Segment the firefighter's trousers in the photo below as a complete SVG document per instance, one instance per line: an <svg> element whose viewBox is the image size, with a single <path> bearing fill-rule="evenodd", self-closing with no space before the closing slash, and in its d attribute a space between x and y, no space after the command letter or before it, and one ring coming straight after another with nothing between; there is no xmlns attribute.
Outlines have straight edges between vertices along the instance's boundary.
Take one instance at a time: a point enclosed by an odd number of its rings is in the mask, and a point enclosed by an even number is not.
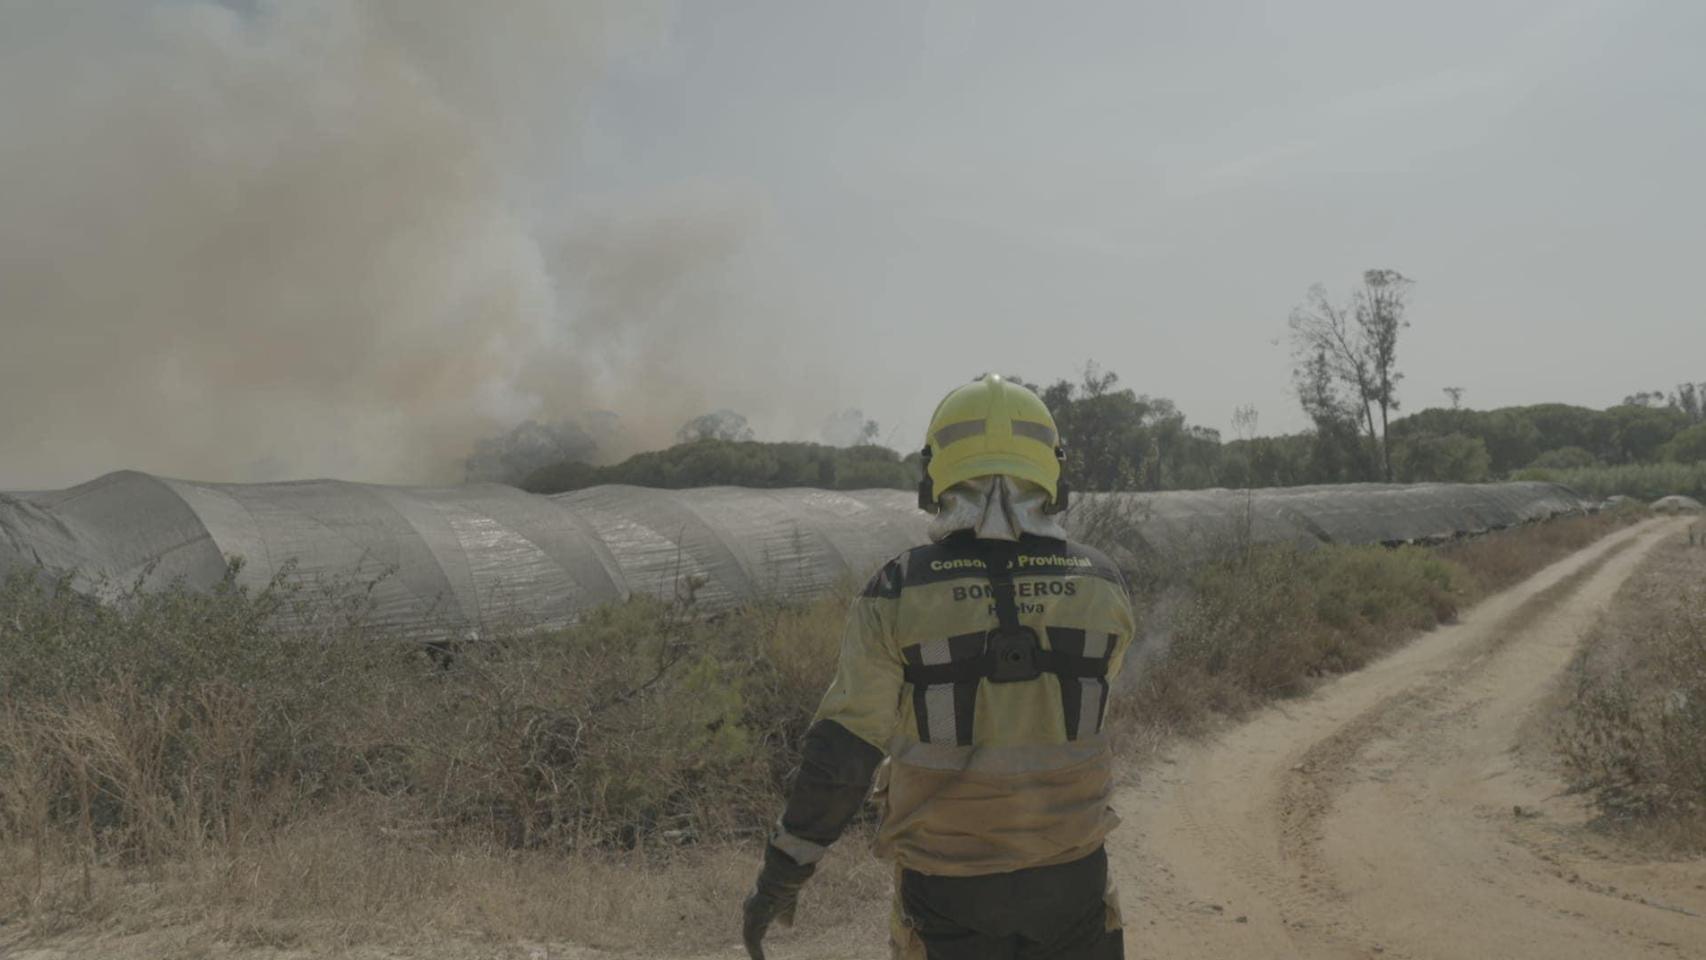
<svg viewBox="0 0 1706 960"><path fill-rule="evenodd" d="M1091 855L1069 863L1000 874L969 877L930 876L907 870L901 871L897 906L901 914L896 932L896 955L904 960L1124 960L1123 937L1108 880L1106 850L1099 849Z"/></svg>

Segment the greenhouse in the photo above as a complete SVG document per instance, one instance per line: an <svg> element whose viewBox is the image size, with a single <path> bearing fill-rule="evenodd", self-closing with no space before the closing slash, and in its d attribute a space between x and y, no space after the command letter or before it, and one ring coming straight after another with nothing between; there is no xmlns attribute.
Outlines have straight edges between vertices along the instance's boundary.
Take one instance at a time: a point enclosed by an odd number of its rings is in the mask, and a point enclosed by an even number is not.
<svg viewBox="0 0 1706 960"><path fill-rule="evenodd" d="M258 587L281 575L331 587L349 583L369 592L376 620L422 634L466 634L505 626L554 626L572 622L586 608L645 593L712 611L755 600L804 598L866 577L885 559L925 539L925 519L910 492L894 491L763 490L723 487L679 491L608 485L546 498L492 483L445 488L394 487L328 480L248 485L189 482L126 471L60 491L0 494L0 575L23 568L72 575L77 586L98 594L181 581L198 589L218 584L230 561L241 557L240 583ZM1213 490L1080 496L1067 525L1112 547L1122 561L1182 562L1228 543L1390 543L1440 540L1582 511L1588 505L1565 486L1530 482L1480 485L1355 485L1246 491Z"/></svg>

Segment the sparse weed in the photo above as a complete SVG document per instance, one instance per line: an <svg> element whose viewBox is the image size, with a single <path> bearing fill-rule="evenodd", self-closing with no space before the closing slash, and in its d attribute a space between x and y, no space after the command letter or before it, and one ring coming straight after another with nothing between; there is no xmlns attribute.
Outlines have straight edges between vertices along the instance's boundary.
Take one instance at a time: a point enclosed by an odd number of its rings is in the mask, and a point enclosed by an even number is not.
<svg viewBox="0 0 1706 960"><path fill-rule="evenodd" d="M1272 699L1304 693L1316 678L1356 669L1420 631L1453 619L1459 609L1515 582L1643 515L1640 511L1613 511L1564 518L1433 547L1324 546L1308 551L1231 542L1208 562L1158 578L1152 570L1137 579L1147 635L1136 649L1129 690L1114 708L1128 727L1188 732L1202 729L1218 716L1237 716Z"/></svg>
<svg viewBox="0 0 1706 960"><path fill-rule="evenodd" d="M1629 504L1589 515L1565 517L1527 526L1511 533L1466 538L1441 545L1436 550L1441 557L1463 568L1469 574L1480 595L1500 591L1516 584L1547 564L1567 556L1604 536L1612 530L1639 522L1649 516L1644 506Z"/></svg>
<svg viewBox="0 0 1706 960"><path fill-rule="evenodd" d="M1302 693L1315 677L1356 669L1401 640L1450 618L1475 589L1464 571L1424 548L1325 546L1312 551L1259 547L1222 562L1207 564L1190 575L1183 590L1171 588L1167 624L1151 624L1149 647L1136 650L1135 687L1123 700L1129 722L1186 731L1199 729L1214 716L1237 715L1270 699Z"/></svg>
<svg viewBox="0 0 1706 960"><path fill-rule="evenodd" d="M0 592L0 922L26 918L35 930L95 923L118 912L195 909L232 939L281 944L402 937L445 924L503 936L610 936L631 918L623 898L671 897L681 918L613 942L710 944L706 918L731 913L755 849L773 821L797 745L833 668L849 590L798 606L764 604L703 620L674 604L643 598L593 611L570 629L487 631L477 640L427 652L363 618L362 584L343 585L353 599L316 622L287 578L249 592L232 576L215 592L117 590L113 601L95 605L62 583L14 576ZM1148 741L1306 689L1313 677L1355 668L1482 593L1474 552L1498 549L1498 578L1534 568L1611 527L1612 519L1579 517L1450 548L1327 547L1308 552L1248 545L1183 572L1132 563L1147 638L1134 653L1115 722L1129 739ZM830 864L823 888L879 900L887 879L854 851ZM607 905L607 922L563 917L564 883ZM865 923L850 905L838 915Z"/></svg>
<svg viewBox="0 0 1706 960"><path fill-rule="evenodd" d="M1669 844L1695 850L1706 849L1706 592L1701 576L1706 557L1679 538L1656 549L1639 576L1632 578L1594 629L1572 669L1571 699L1557 743L1574 790L1589 793L1609 820L1654 828Z"/></svg>

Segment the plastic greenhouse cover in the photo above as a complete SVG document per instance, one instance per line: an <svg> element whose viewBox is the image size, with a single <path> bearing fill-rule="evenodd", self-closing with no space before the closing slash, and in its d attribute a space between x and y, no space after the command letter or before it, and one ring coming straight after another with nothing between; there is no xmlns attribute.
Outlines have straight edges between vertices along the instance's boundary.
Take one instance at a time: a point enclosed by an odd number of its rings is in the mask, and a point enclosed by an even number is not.
<svg viewBox="0 0 1706 960"><path fill-rule="evenodd" d="M231 559L242 558L239 583L259 587L280 576L329 589L306 591L309 597L334 595L344 585L368 591L374 620L426 636L463 635L506 626L563 626L591 607L643 593L712 611L760 599L800 600L867 577L886 559L925 540L925 518L906 491L765 490L724 487L669 490L608 485L545 498L493 483L445 488L394 487L326 480L250 485L197 483L126 471L64 490L0 495L0 575L20 567L72 574L78 587L107 596L137 584L155 588L177 580L199 589L217 584ZM1081 495L1067 526L1095 535L1128 562L1147 556L1179 563L1228 543L1388 543L1443 539L1586 510L1588 503L1562 485L1529 482L1479 485L1373 485Z"/></svg>

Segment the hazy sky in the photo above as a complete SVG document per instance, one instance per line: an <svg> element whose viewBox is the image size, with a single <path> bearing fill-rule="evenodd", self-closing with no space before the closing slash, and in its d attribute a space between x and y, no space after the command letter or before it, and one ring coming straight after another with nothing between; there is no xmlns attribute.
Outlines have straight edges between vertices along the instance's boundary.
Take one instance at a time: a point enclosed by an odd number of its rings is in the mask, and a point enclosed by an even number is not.
<svg viewBox="0 0 1706 960"><path fill-rule="evenodd" d="M887 442L910 449L940 394L988 368L1051 381L1095 361L1141 392L1173 398L1194 422L1225 430L1235 406L1255 404L1264 433L1303 426L1290 386L1285 317L1315 281L1342 295L1368 266L1397 268L1417 281L1400 358L1406 409L1438 404L1450 384L1474 407L1554 400L1604 406L1631 392L1706 378L1706 321L1689 280L1706 247L1706 5L1690 2L1194 3L748 0L635 6L599 0L472 5L361 0L240 3L22 0L0 8L0 408L0 489L68 483L127 466L216 480L318 475L441 482L470 440L520 420L616 409L639 445L657 444L691 414L726 406L747 414L766 438L814 438L828 413L854 405L881 422Z"/></svg>
<svg viewBox="0 0 1706 960"><path fill-rule="evenodd" d="M763 199L808 325L830 340L843 394L912 442L944 384L989 367L1053 379L1094 359L1140 391L1172 397L1195 421L1225 429L1237 404L1256 404L1265 430L1302 426L1289 386L1285 316L1313 281L1348 291L1364 267L1394 267L1415 278L1411 328L1400 349L1406 407L1440 404L1444 385L1463 385L1473 406L1556 400L1604 406L1635 390L1706 378L1706 314L1690 282L1706 252L1706 4L1630 2L993 3L896 0L876 3L690 3L674 25L667 54L617 74L598 98L598 140L584 152L583 181L641 195L659 185L695 178Z"/></svg>

